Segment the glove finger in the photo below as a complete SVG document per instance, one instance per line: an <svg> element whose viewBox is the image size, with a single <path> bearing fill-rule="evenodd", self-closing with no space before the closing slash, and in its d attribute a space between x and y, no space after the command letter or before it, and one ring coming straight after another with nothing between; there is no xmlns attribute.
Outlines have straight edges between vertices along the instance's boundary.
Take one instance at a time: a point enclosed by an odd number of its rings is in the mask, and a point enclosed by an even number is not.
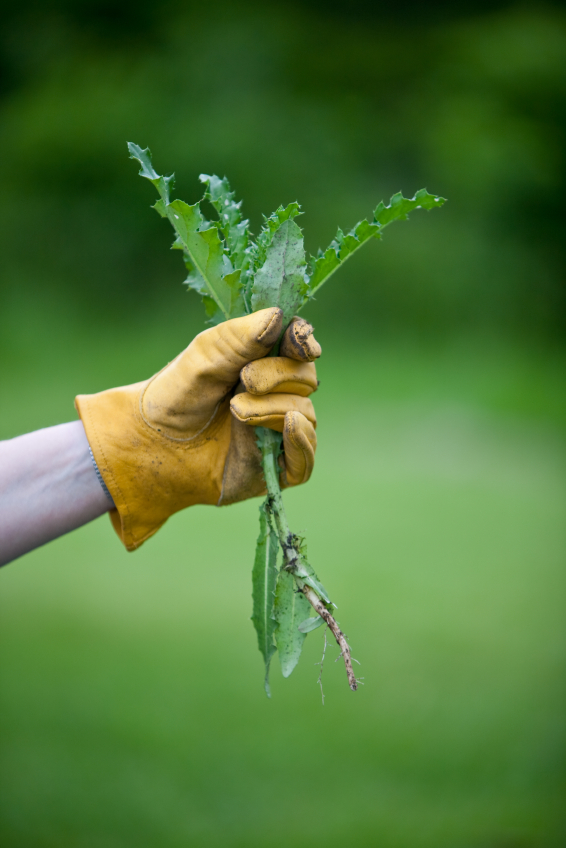
<svg viewBox="0 0 566 848"><path fill-rule="evenodd" d="M250 361L266 356L281 334L282 311L275 306L249 315L224 322L199 334L184 351L149 383L142 400L144 417L152 426L156 426L167 434L188 436L199 431L208 424L222 399L229 393L238 381L241 369Z"/></svg>
<svg viewBox="0 0 566 848"><path fill-rule="evenodd" d="M313 326L300 317L295 316L285 332L280 347L280 351L281 356L300 361L313 361L321 356L321 346L316 340L313 335Z"/></svg>
<svg viewBox="0 0 566 848"><path fill-rule="evenodd" d="M232 414L241 422L249 425L260 426L283 432L285 416L289 412L299 412L309 420L314 427L316 427L316 417L312 403L310 399L293 394L275 393L258 397L245 392L234 396L230 403Z"/></svg>
<svg viewBox="0 0 566 848"><path fill-rule="evenodd" d="M288 486L300 485L308 481L313 471L317 440L315 431L313 426L307 418L299 412L288 412L285 416L283 434L284 456L287 482Z"/></svg>
<svg viewBox="0 0 566 848"><path fill-rule="evenodd" d="M318 384L315 365L311 362L299 362L283 357L267 357L247 364L242 370L240 374L241 381L249 393L255 395L262 395L274 392L296 394L305 397L316 391Z"/></svg>

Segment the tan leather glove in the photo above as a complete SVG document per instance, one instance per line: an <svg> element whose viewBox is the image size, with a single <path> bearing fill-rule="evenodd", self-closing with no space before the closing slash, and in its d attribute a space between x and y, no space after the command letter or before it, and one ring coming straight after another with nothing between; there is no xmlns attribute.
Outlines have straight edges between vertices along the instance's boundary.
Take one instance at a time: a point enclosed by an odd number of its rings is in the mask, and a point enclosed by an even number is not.
<svg viewBox="0 0 566 848"><path fill-rule="evenodd" d="M284 456L281 475L282 487L302 484L309 479L314 465L316 416L309 396L318 386L313 360L321 353L311 328L303 319L294 319L283 337L279 357L266 357L282 331L282 312L274 307L222 323L199 334L173 362L147 381L94 394L77 396L75 403L99 469L117 508L110 513L114 527L128 550L134 550L158 530L172 513L194 504L228 505L266 492L253 425L259 425L283 432Z"/></svg>

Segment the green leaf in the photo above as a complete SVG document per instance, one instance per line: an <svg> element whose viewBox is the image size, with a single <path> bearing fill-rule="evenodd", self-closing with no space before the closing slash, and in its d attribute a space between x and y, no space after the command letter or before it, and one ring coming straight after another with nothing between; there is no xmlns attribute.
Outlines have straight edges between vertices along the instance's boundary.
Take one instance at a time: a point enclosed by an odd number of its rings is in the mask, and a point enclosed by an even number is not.
<svg viewBox="0 0 566 848"><path fill-rule="evenodd" d="M303 557L294 570L294 574L301 579L315 591L324 602L329 604L332 603L329 598L327 591L318 578L312 567Z"/></svg>
<svg viewBox="0 0 566 848"><path fill-rule="evenodd" d="M256 271L251 292L251 306L254 311L273 306L279 306L283 311L283 325L287 326L304 301L307 292L306 265L302 231L290 216L289 217L276 227L271 236L270 242L265 251L265 263Z"/></svg>
<svg viewBox="0 0 566 848"><path fill-rule="evenodd" d="M198 203L191 206L180 200L176 200L167 205L167 215L175 229L191 264L205 283L207 295L216 303L217 308L210 317L216 323L246 314L238 271L235 275L229 258L225 255L223 243L220 238L218 226L214 225L203 228L206 224L202 216Z"/></svg>
<svg viewBox="0 0 566 848"><path fill-rule="evenodd" d="M351 255L372 238L381 238L382 230L395 220L405 220L413 209L431 209L443 205L444 199L420 190L411 200L398 193L392 197L388 207L381 203L375 208L373 221L363 220L346 234L340 229L328 248L310 261L307 275L302 232L294 220L301 212L297 202L281 207L266 220L256 243L251 242L248 221L241 218L241 203L236 201L226 178L201 174L201 180L206 186L205 197L218 212L219 222L211 223L204 219L198 203L191 206L179 200L169 200L175 177L158 175L153 167L150 151L129 143L130 156L141 164L140 175L155 184L160 199L153 205L158 214L169 219L177 235L172 248L182 250L188 273L186 284L202 296L209 323L216 323L267 307L278 306L283 310L285 325ZM325 589L307 560L304 540L294 537L299 555L292 574L283 569L277 574L276 566L278 542L267 500L260 510L260 529L253 569L253 620L266 669L265 688L270 696L268 677L272 654L279 649L283 677L288 677L298 662L306 634L325 623L321 616L308 617L311 606L297 587L309 585L328 606L331 602ZM278 484L277 458L281 450L281 435L264 428L257 428L257 442L262 454L266 479L275 474L272 494L273 504ZM283 544L290 542L288 533Z"/></svg>
<svg viewBox="0 0 566 848"><path fill-rule="evenodd" d="M198 291L203 297L209 323L216 323L246 314L240 273L235 274L232 264L225 252L225 245L219 234L219 225L211 224L203 217L198 203L191 206L180 200L170 201L170 189L173 184L173 177L161 177L153 167L149 149L142 150L138 145L129 142L128 147L131 156L141 164L140 175L148 179L156 186L161 198L155 205L156 211L169 219L177 235L173 247L182 248L191 273L187 282L190 287Z"/></svg>
<svg viewBox="0 0 566 848"><path fill-rule="evenodd" d="M320 252L319 256L311 259L309 269L308 298L312 297L322 284L328 280L343 263L347 259L368 240L373 237L380 238L380 226L375 223L370 223L365 220L360 222L346 236L339 227L335 238L324 253Z"/></svg>
<svg viewBox="0 0 566 848"><path fill-rule="evenodd" d="M269 520L266 503L260 507L260 530L256 546L255 558L252 573L252 590L253 608L252 619L258 638L258 646L265 663L265 685L266 693L270 698L269 672L271 659L276 649L274 642L274 633L277 625L273 617L274 601L274 595L277 578L276 564L278 549L278 540Z"/></svg>
<svg viewBox="0 0 566 848"><path fill-rule="evenodd" d="M394 220L406 220L410 211L422 208L428 210L440 207L446 202L444 198L429 194L425 189L420 189L412 199L405 199L400 191L391 198L390 205L386 208L382 201L376 209L374 213L374 220L380 224L382 228L386 226Z"/></svg>
<svg viewBox="0 0 566 848"><path fill-rule="evenodd" d="M293 539L299 551L299 559L295 566L293 574L313 589L325 603L331 604L327 591L319 579L314 569L310 564L307 558L307 550L306 541L303 537L294 534Z"/></svg>
<svg viewBox="0 0 566 848"><path fill-rule="evenodd" d="M169 204L169 194L173 187L174 183L174 175L165 177L156 173L153 167L149 148L143 149L134 143L128 142L128 149L130 153L130 158L137 160L141 166L139 175L151 181L156 187L164 204Z"/></svg>
<svg viewBox="0 0 566 848"><path fill-rule="evenodd" d="M293 202L286 207L281 206L270 216L264 219L264 224L261 230L256 243L251 245L251 266L254 273L265 263L267 249L271 243L274 234L284 221L293 219L301 214L300 207L297 202Z"/></svg>
<svg viewBox="0 0 566 848"><path fill-rule="evenodd" d="M236 202L234 198L234 194L226 177L222 179L215 175L200 174L199 180L206 185L205 197L212 204L219 216L219 224L224 236L230 259L235 269L244 270L250 265L249 246L249 220L242 220L241 211L242 201Z"/></svg>
<svg viewBox="0 0 566 848"><path fill-rule="evenodd" d="M403 198L402 192L394 195L387 207L381 202L374 211L374 218L372 222L365 220L361 221L346 235L339 228L337 235L325 252L320 251L316 258L311 258L309 265L309 279L307 299L313 296L323 283L325 283L346 260L371 238L381 238L382 230L395 220L406 220L410 211L421 208L428 210L439 207L445 202L443 198L428 194L425 189L420 189L412 199Z"/></svg>
<svg viewBox="0 0 566 848"><path fill-rule="evenodd" d="M301 633L307 634L313 631L325 623L323 618L319 615L308 618L304 621L299 624L298 628Z"/></svg>
<svg viewBox="0 0 566 848"><path fill-rule="evenodd" d="M163 219L167 217L166 205L163 200L160 199L154 204L152 208L154 208Z"/></svg>
<svg viewBox="0 0 566 848"><path fill-rule="evenodd" d="M306 635L299 630L299 624L303 622L311 609L310 605L302 593L297 590L295 581L291 574L282 569L278 576L275 597L274 616L278 625L275 635L283 677L289 677L299 660Z"/></svg>

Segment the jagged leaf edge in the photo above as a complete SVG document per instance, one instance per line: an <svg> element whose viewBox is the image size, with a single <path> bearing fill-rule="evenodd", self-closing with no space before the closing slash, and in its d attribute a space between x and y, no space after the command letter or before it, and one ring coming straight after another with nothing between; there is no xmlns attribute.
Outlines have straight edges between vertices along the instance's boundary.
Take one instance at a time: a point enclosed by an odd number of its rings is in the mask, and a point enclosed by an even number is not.
<svg viewBox="0 0 566 848"><path fill-rule="evenodd" d="M264 216L264 222L256 241L250 240L249 255L250 263L248 271L244 296L251 308L251 300L253 285L256 272L265 264L267 250L271 244L273 236L285 220L292 219L302 214L300 206L297 202L292 202L285 207L281 206L269 216Z"/></svg>
<svg viewBox="0 0 566 848"><path fill-rule="evenodd" d="M442 206L446 202L444 198L429 194L426 189L421 189L410 199L404 197L401 192L393 195L388 206L382 202L375 208L372 222L365 219L361 221L345 235L339 227L336 236L326 250L309 260L309 284L307 294L303 306L340 266L371 238L381 238L382 230L395 220L406 220L410 211L421 208L428 210Z"/></svg>
<svg viewBox="0 0 566 848"><path fill-rule="evenodd" d="M173 186L174 176L164 177L155 172L149 148L143 149L134 143L128 142L129 157L136 160L141 164L140 176L144 177L155 185L161 198L153 206L162 217L167 217L175 230L176 236L173 247L182 247L185 257L185 263L189 265L189 277L186 282L189 287L198 291L202 295L209 323L217 323L246 313L241 281L239 272L235 272L228 256L219 225L215 222L208 222L203 216L198 202L191 206L180 200L170 201L170 190ZM206 262L198 262L187 241L188 237L198 235L206 245ZM216 264L216 280L212 280L205 272L211 262ZM223 282L224 286L223 296L228 297L228 301L224 300L216 287ZM203 282L207 290L206 296L202 287ZM223 273L219 269L218 265L223 265Z"/></svg>
<svg viewBox="0 0 566 848"><path fill-rule="evenodd" d="M241 271L240 280L243 294L245 295L251 263L251 237L248 219L242 219L241 209L242 201L235 201L235 195L226 176L220 179L217 175L200 174L199 180L205 185L205 197L213 206L219 217L219 225L223 233L228 254L234 269ZM247 312L251 312L251 307L244 297Z"/></svg>
<svg viewBox="0 0 566 848"><path fill-rule="evenodd" d="M288 323L304 302L307 292L308 282L303 234L301 229L294 220L300 213L300 207L296 202L285 208L281 207L268 219L258 241L257 249L254 255L255 265L252 284L248 291L252 311L270 306L279 306L284 311L284 325Z"/></svg>

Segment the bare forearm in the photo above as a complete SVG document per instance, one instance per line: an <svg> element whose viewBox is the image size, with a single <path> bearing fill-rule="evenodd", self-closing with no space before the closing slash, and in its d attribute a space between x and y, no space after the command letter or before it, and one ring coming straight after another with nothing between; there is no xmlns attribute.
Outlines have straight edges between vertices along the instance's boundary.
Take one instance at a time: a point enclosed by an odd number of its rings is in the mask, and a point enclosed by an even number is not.
<svg viewBox="0 0 566 848"><path fill-rule="evenodd" d="M0 565L5 564L27 552L92 520L112 508L112 504L104 492L94 470L82 422L76 421L37 431L0 443Z"/></svg>

